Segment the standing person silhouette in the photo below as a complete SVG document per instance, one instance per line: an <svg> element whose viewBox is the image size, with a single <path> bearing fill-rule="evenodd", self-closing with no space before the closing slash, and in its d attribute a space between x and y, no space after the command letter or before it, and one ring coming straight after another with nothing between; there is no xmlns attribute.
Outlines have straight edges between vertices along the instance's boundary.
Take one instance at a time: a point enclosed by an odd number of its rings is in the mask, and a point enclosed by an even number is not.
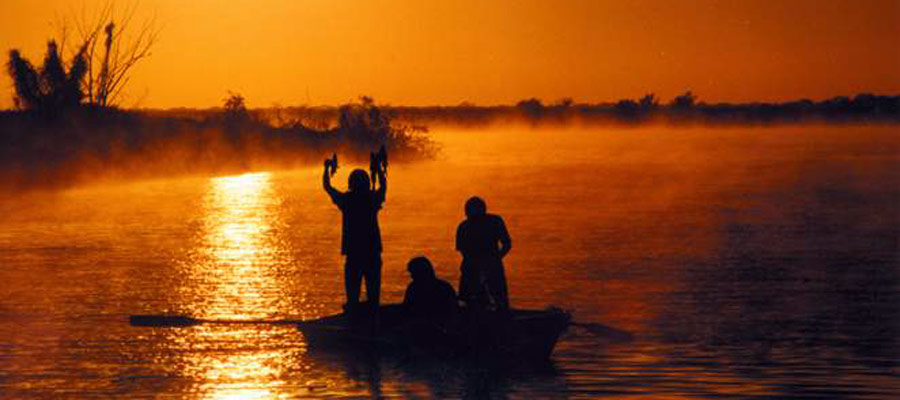
<svg viewBox="0 0 900 400"><path fill-rule="evenodd" d="M507 255L511 248L511 239L502 218L498 215L488 214L485 201L478 197L472 197L465 204L466 219L458 226L456 238L456 249L462 254L461 275L459 289L459 297L468 307L491 308L498 310L507 310L509 306L506 278L502 259Z"/></svg>
<svg viewBox="0 0 900 400"><path fill-rule="evenodd" d="M379 303L382 260L381 259L382 244L377 216L385 200L387 183L384 168L373 168L373 174L378 183L377 190L370 182L369 174L360 168L352 171L348 179L348 192L342 192L332 187L330 179L336 167L336 159L326 160L323 176L323 187L333 202L342 212L342 227L341 254L345 255L344 278L346 297L345 311L354 311L359 304L361 279L365 279L367 303L376 311Z"/></svg>

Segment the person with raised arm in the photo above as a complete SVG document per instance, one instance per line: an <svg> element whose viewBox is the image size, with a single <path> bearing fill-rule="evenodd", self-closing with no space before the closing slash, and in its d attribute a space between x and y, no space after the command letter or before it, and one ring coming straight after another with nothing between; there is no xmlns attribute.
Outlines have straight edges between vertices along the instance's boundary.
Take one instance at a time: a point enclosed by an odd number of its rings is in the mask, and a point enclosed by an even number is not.
<svg viewBox="0 0 900 400"><path fill-rule="evenodd" d="M370 309L376 310L379 304L382 262L381 257L382 245L378 219L378 214L386 198L386 154L383 149L374 157L383 157L385 162L373 162L372 181L366 170L358 169L352 171L348 179L348 192L342 192L331 186L331 177L337 169L337 160L336 156L326 160L323 175L323 188L342 214L341 254L345 256L344 277L346 298L345 311L355 311L358 307L362 280L365 280L367 302Z"/></svg>

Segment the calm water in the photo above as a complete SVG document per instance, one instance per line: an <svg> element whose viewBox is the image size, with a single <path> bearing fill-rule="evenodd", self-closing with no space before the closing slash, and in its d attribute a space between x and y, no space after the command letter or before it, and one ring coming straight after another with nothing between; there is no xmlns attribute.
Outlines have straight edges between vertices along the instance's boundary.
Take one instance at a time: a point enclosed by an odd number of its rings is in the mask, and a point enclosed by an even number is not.
<svg viewBox="0 0 900 400"><path fill-rule="evenodd" d="M478 193L506 220L515 243L507 265L513 304L524 308L556 305L572 310L578 321L603 323L635 334L633 342L616 341L573 329L561 340L550 364L502 370L320 352L306 346L302 334L286 326L199 326L184 328L133 328L127 324L128 314L175 313L214 318L312 318L337 312L343 300L339 234L340 216L321 190L319 169L83 187L60 192L0 195L0 398L143 397L158 395L188 398L395 397L590 398L770 397L775 398L896 398L900 393L900 139L897 127L798 127L722 129L531 130L510 128L433 133L445 147L440 161L390 167L388 201L381 216L385 246L384 299L399 302L406 284L405 261L421 253L433 259L440 275L456 283L459 260L451 245L465 198ZM342 166L337 182L343 183L350 166Z"/></svg>

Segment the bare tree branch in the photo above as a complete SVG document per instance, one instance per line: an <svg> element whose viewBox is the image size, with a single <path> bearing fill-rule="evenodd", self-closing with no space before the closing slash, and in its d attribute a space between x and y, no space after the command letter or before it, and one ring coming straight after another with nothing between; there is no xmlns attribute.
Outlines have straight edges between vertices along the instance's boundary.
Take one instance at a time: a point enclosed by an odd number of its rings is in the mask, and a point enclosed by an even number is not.
<svg viewBox="0 0 900 400"><path fill-rule="evenodd" d="M115 106L122 97L133 67L151 54L150 50L156 42L159 34L155 18L146 19L140 28L133 34L131 29L137 9L137 4L133 3L123 8L119 13L113 1L107 2L91 19L84 10L75 22L75 29L85 47L85 55L87 62L87 71L84 83L84 87L88 103L94 106L103 107Z"/></svg>

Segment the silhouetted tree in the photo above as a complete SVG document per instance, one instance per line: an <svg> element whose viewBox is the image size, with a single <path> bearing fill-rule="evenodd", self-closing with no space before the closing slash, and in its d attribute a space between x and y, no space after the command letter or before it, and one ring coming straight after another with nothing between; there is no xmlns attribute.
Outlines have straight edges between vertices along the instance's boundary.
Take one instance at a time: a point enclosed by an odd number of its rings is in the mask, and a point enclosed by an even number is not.
<svg viewBox="0 0 900 400"><path fill-rule="evenodd" d="M529 117L533 118L537 118L543 115L545 110L545 106L543 104L539 99L535 98L531 98L525 100L519 101L516 105L516 107Z"/></svg>
<svg viewBox="0 0 900 400"><path fill-rule="evenodd" d="M26 110L35 110L47 115L53 115L66 109L77 107L84 97L81 88L81 84L86 73L85 47L83 47L77 52L69 64L68 71L59 53L58 47L55 41L51 40L47 46L47 52L39 71L15 49L10 51L7 66L7 70L14 83L15 93L14 102L18 108Z"/></svg>
<svg viewBox="0 0 900 400"><path fill-rule="evenodd" d="M657 99L653 93L649 93L642 97L638 102L641 110L645 111L649 111L657 108L659 104Z"/></svg>
<svg viewBox="0 0 900 400"><path fill-rule="evenodd" d="M224 107L225 117L228 119L244 119L248 118L248 114L244 97L236 93L229 92L229 96L224 101Z"/></svg>
<svg viewBox="0 0 900 400"><path fill-rule="evenodd" d="M115 106L121 99L121 95L129 80L131 69L143 59L151 55L150 50L155 43L159 33L152 19L145 20L132 36L128 34L137 5L125 9L121 15L116 15L113 3L108 3L93 21L89 21L84 18L76 20L76 28L85 49L86 71L86 79L83 84L89 105L101 107ZM65 25L62 30L64 35L66 31Z"/></svg>
<svg viewBox="0 0 900 400"><path fill-rule="evenodd" d="M383 144L389 151L402 156L413 154L419 154L424 157L433 157L437 151L436 145L426 136L418 135L428 131L422 126L408 126L392 124L392 119L381 107L377 106L372 98L367 96L360 96L360 102L343 105L338 110L338 126L336 130L337 138L341 144L359 152L371 152Z"/></svg>
<svg viewBox="0 0 900 400"><path fill-rule="evenodd" d="M696 100L696 96L690 91L688 91L683 94L679 96L675 97L670 105L673 109L680 110L688 110L694 107Z"/></svg>
<svg viewBox="0 0 900 400"><path fill-rule="evenodd" d="M622 99L617 102L614 108L616 113L620 118L629 119L634 119L637 117L638 109L638 103L633 100L627 99Z"/></svg>
<svg viewBox="0 0 900 400"><path fill-rule="evenodd" d="M350 143L361 145L360 149L373 148L386 143L391 133L389 118L374 104L374 100L367 96L360 96L360 103L343 105L339 109L338 130Z"/></svg>
<svg viewBox="0 0 900 400"><path fill-rule="evenodd" d="M14 97L14 102L17 108L29 110L39 108L41 103L41 90L38 75L34 67L27 59L23 58L18 50L14 49L9 52L9 60L7 64L7 70L14 83L15 94Z"/></svg>
<svg viewBox="0 0 900 400"><path fill-rule="evenodd" d="M246 107L245 100L240 94L229 92L229 96L224 99L223 124L226 136L233 144L237 144L241 142L241 135L248 127L251 120L250 115Z"/></svg>

